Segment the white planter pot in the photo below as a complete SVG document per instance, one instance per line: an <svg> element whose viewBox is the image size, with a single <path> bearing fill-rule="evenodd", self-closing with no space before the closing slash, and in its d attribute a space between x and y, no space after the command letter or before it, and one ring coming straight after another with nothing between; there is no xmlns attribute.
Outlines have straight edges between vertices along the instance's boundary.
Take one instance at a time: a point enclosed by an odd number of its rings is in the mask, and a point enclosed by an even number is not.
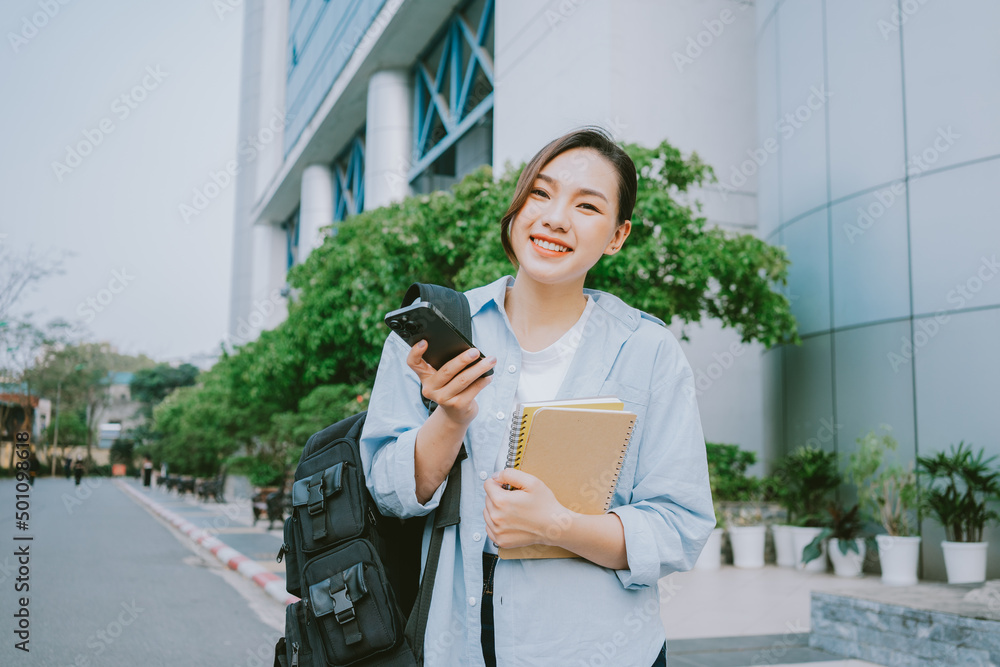
<svg viewBox="0 0 1000 667"><path fill-rule="evenodd" d="M776 565L783 567L794 567L796 560L792 540L791 526L787 525L772 525L772 530L776 555Z"/></svg>
<svg viewBox="0 0 1000 667"><path fill-rule="evenodd" d="M861 575L866 551L865 541L862 539L853 540L858 548L858 554L850 551L846 554L841 553L839 541L837 538L830 538L828 553L830 560L833 565L835 574L842 577L857 577Z"/></svg>
<svg viewBox="0 0 1000 667"><path fill-rule="evenodd" d="M977 583L984 582L986 577L987 550L988 542L961 542L941 541L942 550L943 548L948 583L952 584L965 583Z"/></svg>
<svg viewBox="0 0 1000 667"><path fill-rule="evenodd" d="M920 542L920 536L906 537L883 535L876 536L882 572L882 582L887 585L898 586L905 586L917 584L917 570Z"/></svg>
<svg viewBox="0 0 1000 667"><path fill-rule="evenodd" d="M694 566L694 570L719 570L721 563L721 549L722 535L725 529L717 528L712 531L699 557Z"/></svg>
<svg viewBox="0 0 1000 667"><path fill-rule="evenodd" d="M825 572L827 568L826 555L827 550L825 540L821 545L821 556L807 563L803 563L802 558L802 553L805 547L822 532L822 528L812 527L797 527L793 526L789 528L792 534L793 551L795 558L795 567L797 569L809 572Z"/></svg>
<svg viewBox="0 0 1000 667"><path fill-rule="evenodd" d="M764 551L766 531L766 526L760 525L758 526L732 527L728 529L734 557L734 566L742 568L761 568L764 564Z"/></svg>

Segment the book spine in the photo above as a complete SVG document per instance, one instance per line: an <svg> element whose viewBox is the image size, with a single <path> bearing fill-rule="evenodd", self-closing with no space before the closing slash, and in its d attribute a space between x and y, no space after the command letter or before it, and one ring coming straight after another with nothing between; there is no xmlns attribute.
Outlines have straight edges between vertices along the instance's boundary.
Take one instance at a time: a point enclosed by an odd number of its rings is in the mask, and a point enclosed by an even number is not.
<svg viewBox="0 0 1000 667"><path fill-rule="evenodd" d="M506 468L514 468L519 467L522 448L524 422L522 409L516 409L512 416L509 438Z"/></svg>
<svg viewBox="0 0 1000 667"><path fill-rule="evenodd" d="M624 441L621 448L619 458L617 463L613 481L606 499L603 511L605 514L609 511L619 479L624 465L624 461L626 457L635 425L635 420L632 420L630 424Z"/></svg>

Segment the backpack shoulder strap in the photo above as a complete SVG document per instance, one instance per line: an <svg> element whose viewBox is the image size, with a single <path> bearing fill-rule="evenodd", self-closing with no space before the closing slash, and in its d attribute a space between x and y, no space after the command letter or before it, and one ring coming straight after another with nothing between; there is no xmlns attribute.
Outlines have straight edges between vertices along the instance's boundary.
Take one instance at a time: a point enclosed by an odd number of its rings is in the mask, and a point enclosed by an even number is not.
<svg viewBox="0 0 1000 667"><path fill-rule="evenodd" d="M437 568L446 527L458 524L460 519L461 463L468 456L464 442L449 474L448 482L438 507L435 511L435 519L423 575L420 584L417 598L408 618L404 633L408 640L418 663L423 665L423 643ZM402 307L412 304L418 296L423 301L433 303L468 339L472 340L471 308L465 295L452 289L437 285L414 283L408 290L403 300ZM429 410L433 409L433 403L423 399Z"/></svg>
<svg viewBox="0 0 1000 667"><path fill-rule="evenodd" d="M471 311L468 300L464 294L450 288L432 284L413 283L405 294L401 307L405 307L411 304L419 297L421 301L431 303L441 311L445 316L467 339L472 340L472 332ZM421 396L423 403L431 413L437 405L433 401Z"/></svg>
<svg viewBox="0 0 1000 667"><path fill-rule="evenodd" d="M413 283L407 291L403 300L402 307L409 305L419 297L422 301L433 303L467 338L472 339L472 333L471 312L468 300L463 293L446 287L431 284Z"/></svg>

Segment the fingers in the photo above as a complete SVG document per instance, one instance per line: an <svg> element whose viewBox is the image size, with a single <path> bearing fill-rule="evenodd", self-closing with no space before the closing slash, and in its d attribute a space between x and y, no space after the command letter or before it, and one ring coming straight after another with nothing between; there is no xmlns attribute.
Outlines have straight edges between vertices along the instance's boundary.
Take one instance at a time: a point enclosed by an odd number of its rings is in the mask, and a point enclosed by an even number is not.
<svg viewBox="0 0 1000 667"><path fill-rule="evenodd" d="M485 520L486 527L489 538L495 542L497 539L497 530L496 526L492 520L490 514L488 510L484 509L483 515Z"/></svg>
<svg viewBox="0 0 1000 667"><path fill-rule="evenodd" d="M489 484L489 479L485 487L486 495L485 504L486 508L491 511L495 511L496 507L495 501L492 495L495 491Z"/></svg>
<svg viewBox="0 0 1000 667"><path fill-rule="evenodd" d="M438 371L428 376L422 377L425 396L441 405L449 405L457 399L459 403L470 401L486 386L490 383L491 377L480 377L496 365L496 359L491 357L482 360L454 375L454 367L450 368L451 362ZM467 363L463 358L462 367Z"/></svg>
<svg viewBox="0 0 1000 667"><path fill-rule="evenodd" d="M406 359L407 364L420 378L422 382L425 376L433 375L436 371L430 364L423 360L423 355L426 350L428 345L425 340L422 340L411 347Z"/></svg>
<svg viewBox="0 0 1000 667"><path fill-rule="evenodd" d="M510 484L513 488L527 490L533 488L536 484L541 485L545 485L539 478L516 468L503 468L496 479L501 484Z"/></svg>

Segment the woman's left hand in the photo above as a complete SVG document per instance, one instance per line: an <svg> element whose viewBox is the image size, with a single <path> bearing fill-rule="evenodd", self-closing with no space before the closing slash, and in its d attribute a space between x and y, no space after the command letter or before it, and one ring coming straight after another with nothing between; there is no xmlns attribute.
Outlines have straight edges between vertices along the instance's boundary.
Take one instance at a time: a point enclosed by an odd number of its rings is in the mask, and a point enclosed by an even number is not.
<svg viewBox="0 0 1000 667"><path fill-rule="evenodd" d="M488 536L500 547L509 548L538 544L549 545L559 545L561 536L572 523L573 512L560 503L546 484L531 474L512 468L505 468L484 483L487 498L484 514ZM509 490L503 488L503 483L515 487Z"/></svg>

